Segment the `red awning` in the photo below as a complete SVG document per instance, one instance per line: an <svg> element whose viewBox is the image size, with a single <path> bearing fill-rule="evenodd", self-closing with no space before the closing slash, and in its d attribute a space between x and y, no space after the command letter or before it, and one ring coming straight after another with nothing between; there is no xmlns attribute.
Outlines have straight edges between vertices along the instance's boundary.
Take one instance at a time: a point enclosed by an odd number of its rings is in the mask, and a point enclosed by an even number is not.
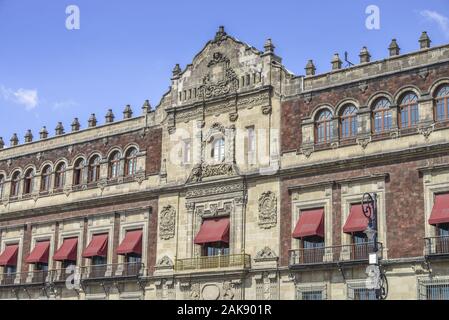
<svg viewBox="0 0 449 320"><path fill-rule="evenodd" d="M308 210L301 211L300 216L292 236L294 238L302 238L312 236L317 236L324 237L324 208Z"/></svg>
<svg viewBox="0 0 449 320"><path fill-rule="evenodd" d="M30 253L26 259L26 262L30 264L43 263L48 263L49 257L49 255L50 241L40 241L42 242L37 242L34 248L31 253Z"/></svg>
<svg viewBox="0 0 449 320"><path fill-rule="evenodd" d="M434 205L429 220L429 224L432 225L436 225L440 224L449 223L449 194L440 194L435 196Z"/></svg>
<svg viewBox="0 0 449 320"><path fill-rule="evenodd" d="M350 213L343 228L343 232L345 233L349 233L362 232L366 230L368 226L369 221L367 217L365 216L363 212L362 205L351 205Z"/></svg>
<svg viewBox="0 0 449 320"><path fill-rule="evenodd" d="M217 242L229 243L229 239L230 221L228 217L225 218L211 219L204 220L198 233L195 238L194 243L200 245Z"/></svg>
<svg viewBox="0 0 449 320"><path fill-rule="evenodd" d="M17 245L6 245L5 249L1 255L0 256L0 266L15 266L17 265L18 251L19 246Z"/></svg>
<svg viewBox="0 0 449 320"><path fill-rule="evenodd" d="M87 258L91 258L96 256L105 257L107 256L108 240L108 234L102 234L100 235L94 235L88 246L85 249L83 253L83 257Z"/></svg>
<svg viewBox="0 0 449 320"><path fill-rule="evenodd" d="M54 255L52 260L59 261L76 261L77 259L77 248L78 238L68 238L63 240L63 244L61 246Z"/></svg>
<svg viewBox="0 0 449 320"><path fill-rule="evenodd" d="M127 231L125 237L117 249L117 254L123 255L128 254L142 254L142 230L137 230L133 231Z"/></svg>

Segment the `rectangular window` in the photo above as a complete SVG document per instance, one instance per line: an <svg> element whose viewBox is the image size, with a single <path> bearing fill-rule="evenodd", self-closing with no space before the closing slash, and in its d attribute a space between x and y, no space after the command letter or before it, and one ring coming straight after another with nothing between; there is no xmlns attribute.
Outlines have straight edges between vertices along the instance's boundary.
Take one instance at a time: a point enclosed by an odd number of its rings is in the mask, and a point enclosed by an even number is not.
<svg viewBox="0 0 449 320"><path fill-rule="evenodd" d="M374 289L360 288L357 288L353 289L354 300L377 300L376 297L376 292Z"/></svg>
<svg viewBox="0 0 449 320"><path fill-rule="evenodd" d="M90 264L95 265L105 265L107 263L107 259L108 258L99 256L96 256L92 257L92 263Z"/></svg>
<svg viewBox="0 0 449 320"><path fill-rule="evenodd" d="M435 277L436 278L418 279L418 298L421 300L449 300L449 279L446 277L441 278Z"/></svg>
<svg viewBox="0 0 449 320"><path fill-rule="evenodd" d="M307 291L302 293L302 300L323 300L323 296L322 291Z"/></svg>

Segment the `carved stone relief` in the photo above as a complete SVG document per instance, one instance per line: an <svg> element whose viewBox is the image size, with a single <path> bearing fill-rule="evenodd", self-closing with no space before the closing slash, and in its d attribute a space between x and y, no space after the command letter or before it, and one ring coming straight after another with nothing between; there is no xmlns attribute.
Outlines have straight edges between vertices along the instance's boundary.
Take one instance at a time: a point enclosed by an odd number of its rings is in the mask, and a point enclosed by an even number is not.
<svg viewBox="0 0 449 320"><path fill-rule="evenodd" d="M170 205L168 205L163 208L160 214L160 221L159 230L160 238L164 240L168 240L174 237L175 233L175 223L176 211L174 207Z"/></svg>
<svg viewBox="0 0 449 320"><path fill-rule="evenodd" d="M276 196L273 192L270 191L262 193L259 199L259 225L261 228L268 229L276 226L277 220L277 200Z"/></svg>

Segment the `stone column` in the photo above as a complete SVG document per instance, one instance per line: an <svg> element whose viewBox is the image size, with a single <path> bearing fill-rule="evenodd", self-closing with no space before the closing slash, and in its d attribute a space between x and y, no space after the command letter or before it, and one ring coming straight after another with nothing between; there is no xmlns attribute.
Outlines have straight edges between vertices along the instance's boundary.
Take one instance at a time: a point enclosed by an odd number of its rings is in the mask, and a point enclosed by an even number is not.
<svg viewBox="0 0 449 320"><path fill-rule="evenodd" d="M235 163L235 126L231 126L230 128L226 128L225 131L225 162L230 163Z"/></svg>
<svg viewBox="0 0 449 320"><path fill-rule="evenodd" d="M357 141L362 147L366 147L366 145L371 141L372 127L371 110L368 106L364 106L359 109L359 110L357 114Z"/></svg>
<svg viewBox="0 0 449 320"><path fill-rule="evenodd" d="M243 195L235 198L234 203L234 209L231 213L230 222L231 220L230 245L230 254L242 254L244 250L243 235L244 230L243 219L245 203L245 199Z"/></svg>
<svg viewBox="0 0 449 320"><path fill-rule="evenodd" d="M186 243L186 257L191 259L194 255L193 254L193 245L194 247L193 241L195 234L194 236L194 231L195 209L195 203L186 203L187 215L187 222Z"/></svg>

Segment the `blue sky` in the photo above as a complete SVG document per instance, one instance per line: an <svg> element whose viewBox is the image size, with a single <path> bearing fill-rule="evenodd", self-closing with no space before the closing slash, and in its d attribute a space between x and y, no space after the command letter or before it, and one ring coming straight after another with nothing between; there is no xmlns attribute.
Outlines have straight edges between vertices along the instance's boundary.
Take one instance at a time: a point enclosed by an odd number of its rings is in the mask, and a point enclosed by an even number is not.
<svg viewBox="0 0 449 320"><path fill-rule="evenodd" d="M434 46L449 43L449 0L367 1L362 0L318 1L264 1L212 1L76 0L0 0L0 135L8 145L12 133L17 132L22 143L26 129L31 129L36 139L41 126L46 125L52 136L58 121L62 121L68 132L73 118L78 117L85 129L90 114L95 112L101 124L108 108L112 108L119 119L125 104L131 104L136 114L146 98L155 106L170 84L171 69L178 62L183 68L215 33L219 25L225 25L227 33L262 50L266 38L271 37L287 68L297 74L303 74L307 59L313 59L319 72L329 71L331 58L334 53L348 51L351 62L357 62L360 48L367 45L374 61L387 57L387 48L391 38L397 38L403 53L417 50L420 31L427 30ZM80 10L80 30L67 30L65 26L67 5L76 4ZM377 5L380 10L380 30L368 30L365 26L366 15L365 10L368 5Z"/></svg>

